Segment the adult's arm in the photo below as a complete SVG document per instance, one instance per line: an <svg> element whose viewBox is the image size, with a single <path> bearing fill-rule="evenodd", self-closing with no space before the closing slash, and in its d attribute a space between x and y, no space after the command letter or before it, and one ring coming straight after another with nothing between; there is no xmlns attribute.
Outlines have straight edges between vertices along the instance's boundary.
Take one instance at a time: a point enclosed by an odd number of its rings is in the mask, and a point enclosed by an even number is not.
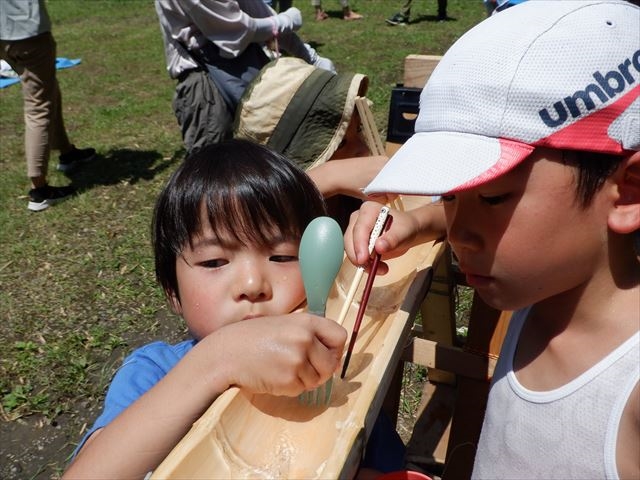
<svg viewBox="0 0 640 480"><path fill-rule="evenodd" d="M261 0L184 0L182 5L188 15L201 34L218 46L222 55L230 58L239 56L251 43L268 41L274 37L274 27L280 35L286 36L301 27L302 21L299 10L295 8L291 8L277 15Z"/></svg>

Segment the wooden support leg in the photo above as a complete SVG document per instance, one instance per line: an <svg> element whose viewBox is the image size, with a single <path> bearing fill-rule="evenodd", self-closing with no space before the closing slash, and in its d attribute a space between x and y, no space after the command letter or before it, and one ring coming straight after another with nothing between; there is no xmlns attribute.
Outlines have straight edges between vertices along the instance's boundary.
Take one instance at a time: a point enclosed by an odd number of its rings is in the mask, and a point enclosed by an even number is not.
<svg viewBox="0 0 640 480"><path fill-rule="evenodd" d="M433 367L425 362L417 362L428 367L428 381L423 390L422 398L412 436L408 443L406 462L416 464L435 474L444 465L454 401L456 377L454 373ZM422 321L419 337L441 345L452 346L455 335L455 306L453 274L451 268L451 254L448 245L436 267L431 289L421 307Z"/></svg>
<svg viewBox="0 0 640 480"><path fill-rule="evenodd" d="M474 378L458 376L457 392L447 452L445 469L442 476L443 480L454 480L470 478L485 411L490 381L490 377L485 380ZM487 355L491 358L498 358L505 332L512 312L501 312L490 307L483 302L478 295L474 295L467 340L464 350L473 353Z"/></svg>
<svg viewBox="0 0 640 480"><path fill-rule="evenodd" d="M421 308L422 320L422 333L419 337L448 346L453 346L455 335L455 310L454 285L450 259L452 254L448 245L441 261L437 264L431 288ZM455 384L455 374L434 368L429 368L428 373L428 380L433 383Z"/></svg>

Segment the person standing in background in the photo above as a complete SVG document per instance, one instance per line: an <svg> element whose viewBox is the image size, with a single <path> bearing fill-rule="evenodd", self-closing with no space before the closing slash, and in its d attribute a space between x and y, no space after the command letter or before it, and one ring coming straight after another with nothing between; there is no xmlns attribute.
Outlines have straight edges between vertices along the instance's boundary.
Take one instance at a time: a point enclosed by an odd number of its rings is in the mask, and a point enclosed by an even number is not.
<svg viewBox="0 0 640 480"><path fill-rule="evenodd" d="M385 20L388 24L393 26L398 25L407 25L410 20L410 13L411 7L413 0L404 0L399 12L398 12L391 17ZM438 0L438 6L437 21L444 21L448 19L447 12L446 14L447 6L447 0Z"/></svg>
<svg viewBox="0 0 640 480"><path fill-rule="evenodd" d="M57 169L65 173L71 172L81 164L92 160L95 156L95 148L78 149L69 141L63 120L61 95L56 76L56 43L51 32L51 22L43 0L3 0L0 10L0 59L5 60L19 76L21 82L24 108L25 130L25 154L27 166L27 174L31 183L31 188L28 193L29 198L28 209L37 212L68 198L76 192L71 185L62 187L50 186L47 181L48 165L51 149L59 150L60 154Z"/></svg>
<svg viewBox="0 0 640 480"><path fill-rule="evenodd" d="M266 4L270 7L274 9L274 11L281 12L283 12L292 7L293 0L264 0Z"/></svg>
<svg viewBox="0 0 640 480"><path fill-rule="evenodd" d="M154 0L164 41L167 69L171 78L177 80L173 103L173 108L180 128L187 153L205 144L219 142L231 138L233 119L238 101L249 83L269 60L267 44L277 44L279 49L312 65L331 71L335 70L333 64L329 59L319 56L314 49L302 41L295 32L303 24L300 12L295 6L277 15L264 1L250 0Z"/></svg>
<svg viewBox="0 0 640 480"><path fill-rule="evenodd" d="M488 16L524 2L527 0L483 0L486 10Z"/></svg>
<svg viewBox="0 0 640 480"><path fill-rule="evenodd" d="M363 16L353 11L349 5L348 0L339 0L342 7L343 15L343 19L348 21L355 20L359 20L363 18ZM328 19L328 14L324 11L322 7L321 0L311 0L311 4L315 9L315 17L316 21L322 21Z"/></svg>

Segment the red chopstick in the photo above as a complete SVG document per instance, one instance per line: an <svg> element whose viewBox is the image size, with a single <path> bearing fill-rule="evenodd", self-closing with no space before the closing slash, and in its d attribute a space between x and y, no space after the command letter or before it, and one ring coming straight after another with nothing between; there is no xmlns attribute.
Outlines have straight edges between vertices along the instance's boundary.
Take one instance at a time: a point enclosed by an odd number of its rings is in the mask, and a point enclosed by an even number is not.
<svg viewBox="0 0 640 480"><path fill-rule="evenodd" d="M340 378L344 379L356 341L359 330L366 308L373 285L378 267L381 259L381 254L376 253L366 282L356 318L354 324L350 341L345 358ZM382 231L385 231L390 225L392 219L392 215L388 215L383 226Z"/></svg>

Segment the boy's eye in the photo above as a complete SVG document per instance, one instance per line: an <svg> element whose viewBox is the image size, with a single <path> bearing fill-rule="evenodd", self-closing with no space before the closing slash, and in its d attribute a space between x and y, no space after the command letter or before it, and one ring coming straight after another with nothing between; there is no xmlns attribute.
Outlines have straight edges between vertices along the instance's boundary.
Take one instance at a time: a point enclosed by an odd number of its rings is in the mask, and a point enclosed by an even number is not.
<svg viewBox="0 0 640 480"><path fill-rule="evenodd" d="M450 202L455 200L455 195L442 195L441 198L442 201L445 202Z"/></svg>
<svg viewBox="0 0 640 480"><path fill-rule="evenodd" d="M298 257L293 255L273 255L269 257L269 260L273 262L282 263L298 261Z"/></svg>
<svg viewBox="0 0 640 480"><path fill-rule="evenodd" d="M213 259L204 261L198 263L198 265L203 267L212 269L216 268L220 268L228 263L228 261L224 259Z"/></svg>
<svg viewBox="0 0 640 480"><path fill-rule="evenodd" d="M480 198L481 198L483 202L487 203L489 205L497 205L503 203L508 199L509 195L508 194L504 194L502 195L487 196L481 195Z"/></svg>

